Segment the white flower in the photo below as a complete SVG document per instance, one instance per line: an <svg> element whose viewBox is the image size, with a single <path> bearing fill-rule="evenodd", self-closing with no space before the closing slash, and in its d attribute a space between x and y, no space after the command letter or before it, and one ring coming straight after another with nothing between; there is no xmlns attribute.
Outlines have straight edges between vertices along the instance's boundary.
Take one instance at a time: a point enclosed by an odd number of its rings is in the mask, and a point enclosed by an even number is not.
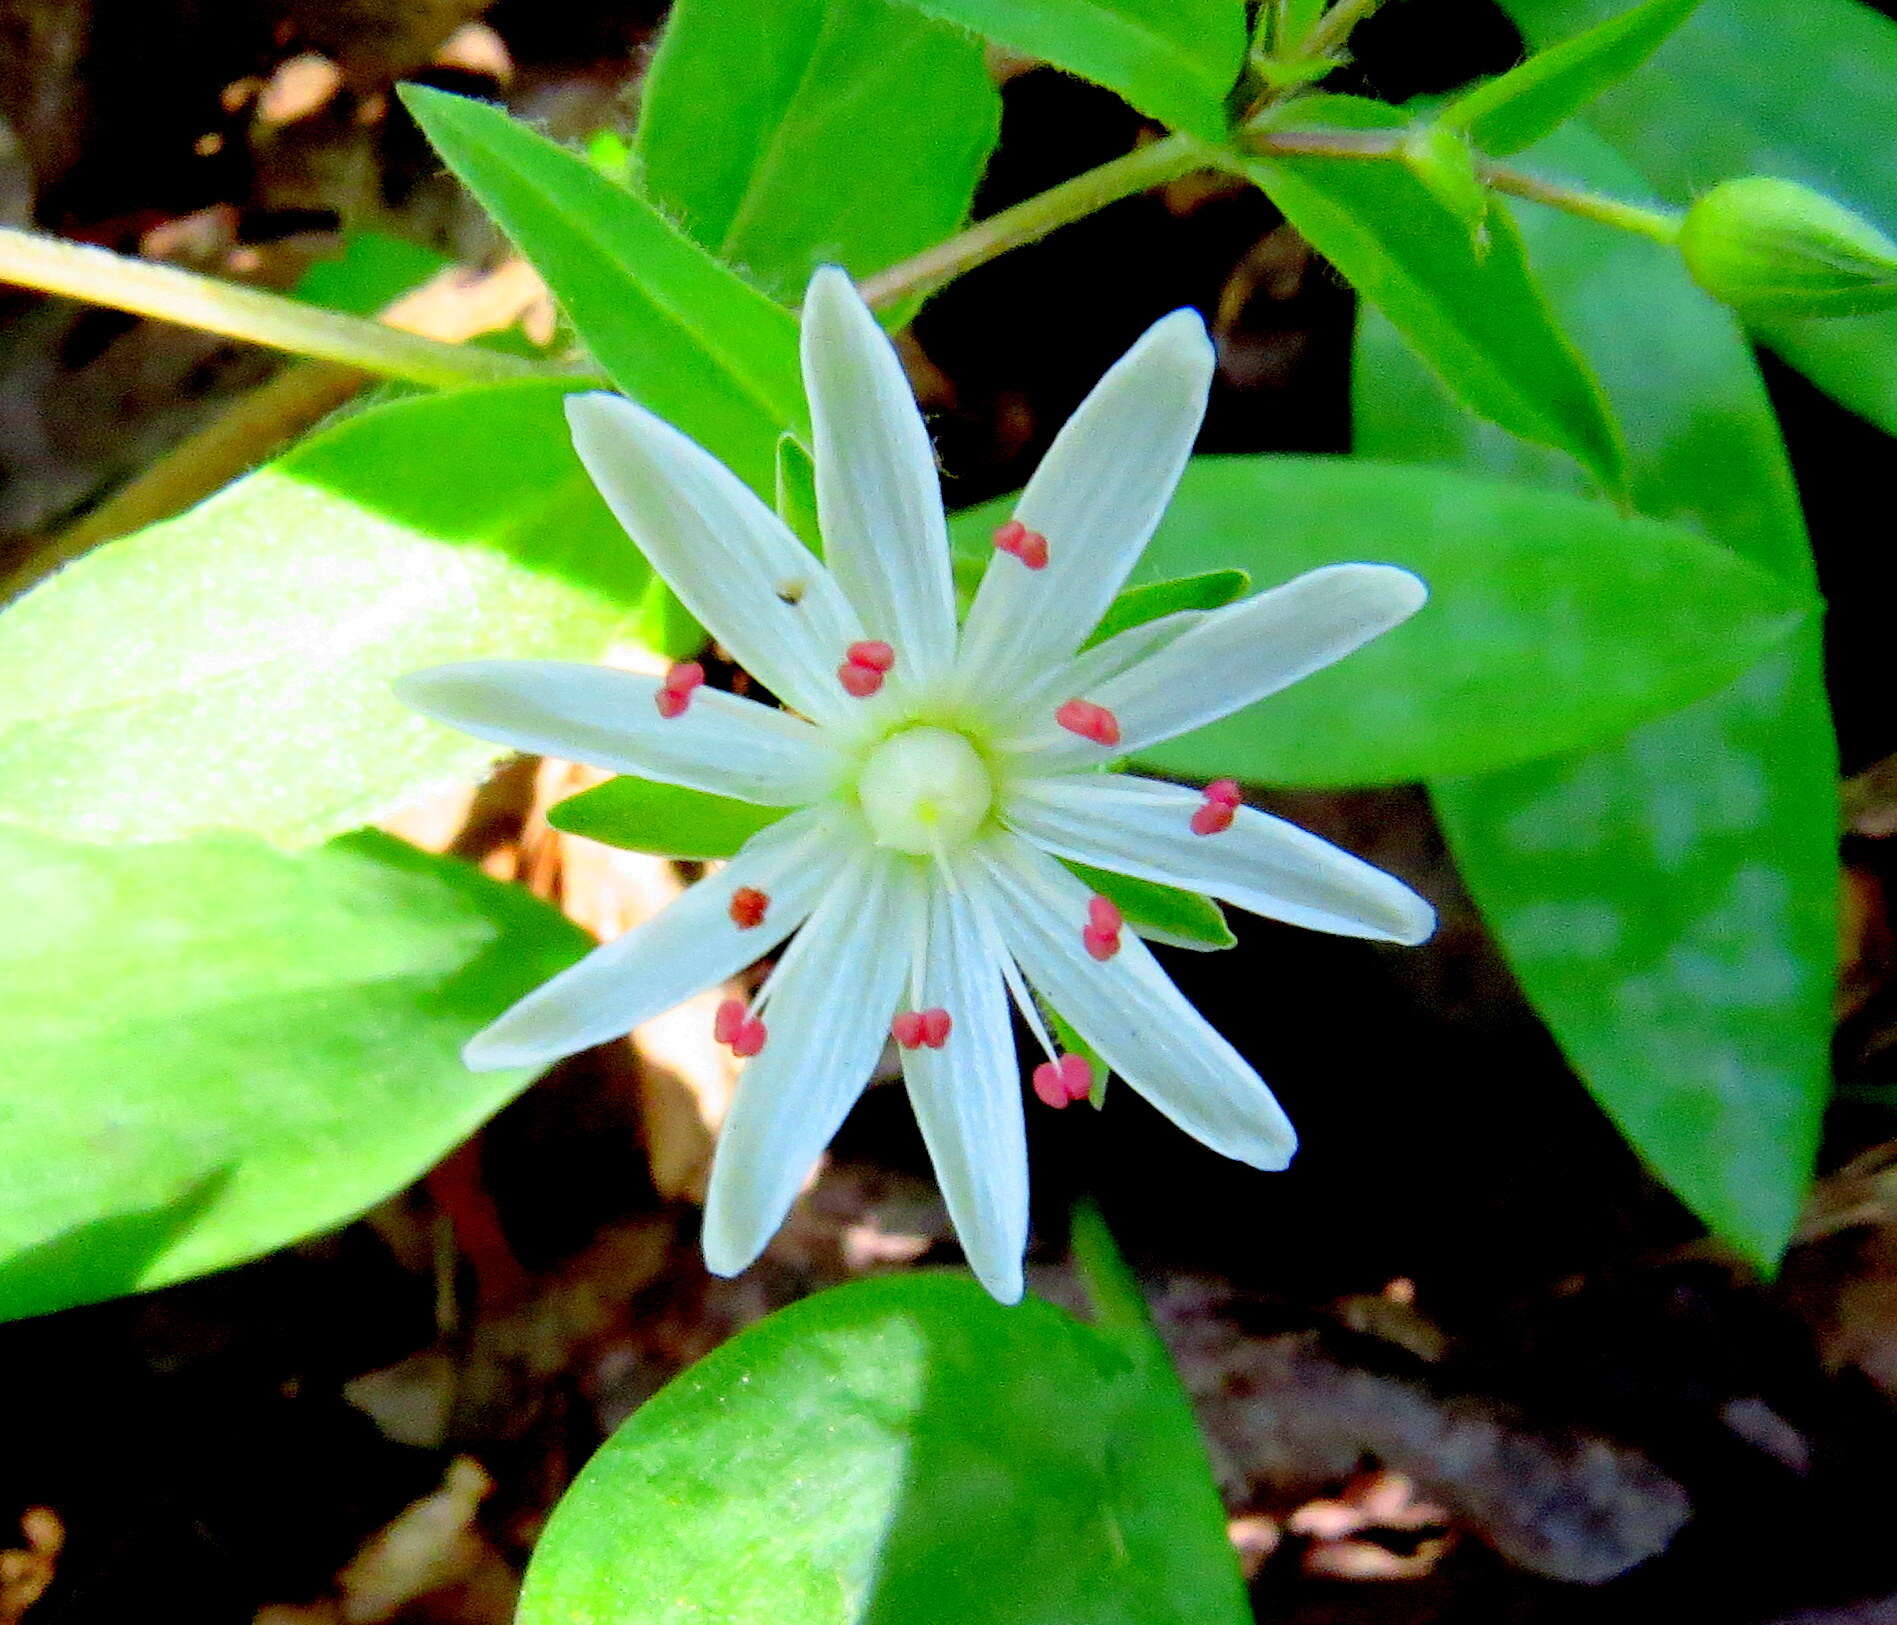
<svg viewBox="0 0 1897 1625"><path fill-rule="evenodd" d="M821 270L805 304L802 349L825 558L819 562L745 485L691 440L623 397L582 394L568 408L578 454L614 512L689 610L788 710L699 687L693 665L660 679L553 661L478 661L419 672L399 684L408 703L483 739L791 811L657 917L596 951L519 1002L466 1046L471 1068L537 1066L627 1032L792 940L753 1004L723 1007L718 1034L749 1060L716 1153L704 1221L704 1252L714 1272L737 1273L761 1251L894 1035L916 1113L968 1259L998 1300L1019 1299L1028 1210L1022 1095L1009 996L1050 1058L1036 1070L1036 1093L1052 1104L1083 1087L1082 1065L1056 1057L1028 990L1039 992L1130 1086L1212 1148L1264 1170L1286 1166L1296 1139L1256 1072L1186 1001L1116 911L1057 860L1062 858L1208 894L1269 917L1337 933L1414 944L1433 929L1431 908L1401 883L1292 825L1240 805L1228 780L1204 791L1098 770L1110 759L1211 722L1339 659L1420 607L1426 589L1400 568L1336 564L1216 611L1175 613L1080 651L1145 547L1180 477L1202 417L1215 359L1199 317L1185 310L1159 321L1105 377L1067 423L1023 494L959 630L943 509L930 442L894 351L844 274Z"/></svg>

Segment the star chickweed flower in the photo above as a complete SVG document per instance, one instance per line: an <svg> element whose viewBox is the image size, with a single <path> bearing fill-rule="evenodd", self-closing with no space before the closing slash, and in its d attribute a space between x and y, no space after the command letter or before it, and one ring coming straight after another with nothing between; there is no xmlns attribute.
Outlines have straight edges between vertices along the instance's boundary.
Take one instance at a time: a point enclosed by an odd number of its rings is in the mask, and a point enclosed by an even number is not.
<svg viewBox="0 0 1897 1625"><path fill-rule="evenodd" d="M1020 1298L1028 1211L1023 1098L1009 1000L1047 1058L1035 1069L1035 1095L1054 1106L1086 1094L1091 1069L1050 1041L1032 994L1045 998L1128 1084L1211 1148L1262 1169L1284 1168L1296 1144L1290 1124L1254 1070L1183 998L1121 914L1058 859L1206 893L1264 916L1347 935L1414 944L1433 929L1431 908L1400 882L1294 826L1245 806L1229 779L1201 791L1104 770L1109 760L1209 723L1339 659L1419 608L1426 589L1407 571L1375 564L1336 564L1216 611L1169 614L1081 650L1147 544L1183 470L1204 412L1214 355L1198 315L1182 310L1160 321L1110 370L1062 430L1004 526L964 624L959 624L933 449L894 350L842 272L825 268L812 280L802 326L823 560L720 463L675 429L623 397L580 394L568 404L577 453L618 518L681 600L736 661L785 701L782 711L704 686L696 664L654 679L612 669L543 661L477 661L415 673L398 686L409 704L480 738L790 811L658 916L602 947L521 1000L465 1047L471 1068L538 1066L624 1033L789 943L754 1000L723 1003L715 1034L748 1061L715 1155L703 1226L707 1264L733 1275L758 1256L891 1040L969 1263L998 1300Z"/></svg>

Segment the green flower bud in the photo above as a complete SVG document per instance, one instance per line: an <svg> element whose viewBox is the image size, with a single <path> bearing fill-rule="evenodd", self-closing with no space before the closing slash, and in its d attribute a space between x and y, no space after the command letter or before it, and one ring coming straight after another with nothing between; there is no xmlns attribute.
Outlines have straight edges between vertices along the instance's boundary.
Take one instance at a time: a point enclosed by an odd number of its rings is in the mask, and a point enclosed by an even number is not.
<svg viewBox="0 0 1897 1625"><path fill-rule="evenodd" d="M1706 291L1749 317L1865 314L1897 307L1897 243L1840 204L1802 185L1765 176L1724 181L1696 201L1684 217L1678 244L1690 273Z"/></svg>

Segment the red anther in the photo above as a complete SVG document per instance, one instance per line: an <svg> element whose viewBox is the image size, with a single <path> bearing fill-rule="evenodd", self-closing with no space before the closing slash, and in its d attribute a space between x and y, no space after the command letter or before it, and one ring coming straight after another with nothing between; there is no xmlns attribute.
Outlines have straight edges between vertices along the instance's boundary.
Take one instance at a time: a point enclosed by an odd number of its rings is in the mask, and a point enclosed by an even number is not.
<svg viewBox="0 0 1897 1625"><path fill-rule="evenodd" d="M895 664L895 653L891 645L881 640L866 640L852 643L846 650L847 663L870 668L880 673L887 673Z"/></svg>
<svg viewBox="0 0 1897 1625"><path fill-rule="evenodd" d="M1065 1108L1070 1102L1059 1064L1049 1060L1037 1066L1030 1077L1034 1094L1046 1105L1056 1110Z"/></svg>
<svg viewBox="0 0 1897 1625"><path fill-rule="evenodd" d="M920 1012L920 1041L931 1048L940 1049L945 1045L952 1029L952 1018L949 1012L941 1007L932 1007Z"/></svg>
<svg viewBox="0 0 1897 1625"><path fill-rule="evenodd" d="M1108 746L1117 745L1122 737L1116 716L1108 708L1076 697L1065 702L1056 710L1055 719L1060 726L1097 744Z"/></svg>
<svg viewBox="0 0 1897 1625"><path fill-rule="evenodd" d="M1112 901L1101 895L1095 894L1090 897L1088 905L1088 919L1091 927L1105 934L1117 935L1124 926L1124 918L1122 912Z"/></svg>
<svg viewBox="0 0 1897 1625"><path fill-rule="evenodd" d="M1048 544L1045 536L1028 528L1018 519L1009 521L996 531L994 541L997 549L1014 555L1028 568L1034 570L1044 569L1048 561Z"/></svg>
<svg viewBox="0 0 1897 1625"><path fill-rule="evenodd" d="M705 672L701 664L695 661L674 663L669 669L663 681L663 686L667 691L687 696L705 681Z"/></svg>
<svg viewBox="0 0 1897 1625"><path fill-rule="evenodd" d="M713 1031L716 1042L729 1046L735 1044L744 1026L747 1015L747 1008L743 1000L733 997L721 1002L715 1014Z"/></svg>
<svg viewBox="0 0 1897 1625"><path fill-rule="evenodd" d="M764 1048L768 1035L765 1023L759 1018L746 1018L729 1046L736 1057L743 1058L755 1057Z"/></svg>
<svg viewBox="0 0 1897 1625"><path fill-rule="evenodd" d="M1208 799L1195 810L1190 821L1191 830L1196 835L1207 836L1223 832L1231 827L1235 819L1236 807L1230 803Z"/></svg>
<svg viewBox="0 0 1897 1625"><path fill-rule="evenodd" d="M734 892L729 903L729 915L735 925L742 931L760 926L765 917L769 904L769 896L762 891L751 887L739 887Z"/></svg>
<svg viewBox="0 0 1897 1625"><path fill-rule="evenodd" d="M1211 782L1206 786L1203 792L1207 800L1231 806L1235 808L1242 804L1243 798L1240 787L1236 781L1228 778Z"/></svg>
<svg viewBox="0 0 1897 1625"><path fill-rule="evenodd" d="M1097 961L1110 960L1119 950L1122 943L1118 932L1102 932L1089 925L1082 933L1082 942L1088 953Z"/></svg>
<svg viewBox="0 0 1897 1625"><path fill-rule="evenodd" d="M875 667L851 662L847 662L838 668L839 680L846 691L854 697L865 698L875 694L883 685L884 673Z"/></svg>
<svg viewBox="0 0 1897 1625"><path fill-rule="evenodd" d="M663 719L675 719L686 711L690 702L690 692L662 688L655 693L655 706Z"/></svg>
<svg viewBox="0 0 1897 1625"><path fill-rule="evenodd" d="M1025 525L1017 519L1011 519L998 527L994 534L994 546L1001 551L1018 555L1023 540L1030 533Z"/></svg>
<svg viewBox="0 0 1897 1625"><path fill-rule="evenodd" d="M1074 1053L1069 1053L1061 1056L1056 1064L1057 1074L1069 1100L1078 1101L1086 1098L1091 1094L1093 1085L1093 1068L1084 1056Z"/></svg>
<svg viewBox="0 0 1897 1625"><path fill-rule="evenodd" d="M903 1049L914 1049L924 1043L924 1014L916 1011L902 1011L892 1020L890 1030L892 1039Z"/></svg>

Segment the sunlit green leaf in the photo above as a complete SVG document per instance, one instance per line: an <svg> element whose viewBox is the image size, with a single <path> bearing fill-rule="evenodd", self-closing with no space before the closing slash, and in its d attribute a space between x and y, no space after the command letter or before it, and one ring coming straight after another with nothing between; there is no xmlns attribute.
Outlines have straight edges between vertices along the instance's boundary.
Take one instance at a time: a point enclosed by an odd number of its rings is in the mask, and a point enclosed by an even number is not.
<svg viewBox="0 0 1897 1625"><path fill-rule="evenodd" d="M1198 950L1227 949L1237 943L1217 902L1201 894L1126 875L1100 869L1072 860L1061 860L1089 888L1118 906L1126 922L1142 937L1171 946Z"/></svg>
<svg viewBox="0 0 1897 1625"><path fill-rule="evenodd" d="M425 856L382 836L358 836L293 858L235 836L111 851L0 828L0 1017L8 1034L8 1061L0 1087L0 1136L15 1150L0 1190L0 1318L41 1313L213 1271L346 1221L417 1177L519 1090L532 1074L516 1071L471 1075L458 1060L458 1046L509 1003L582 952L585 937L550 908L459 863Z"/></svg>
<svg viewBox="0 0 1897 1625"><path fill-rule="evenodd" d="M361 316L372 316L402 295L426 281L451 263L445 256L401 238L367 231L348 233L339 256L316 260L298 279L292 291L296 297L331 309Z"/></svg>
<svg viewBox="0 0 1897 1625"><path fill-rule="evenodd" d="M1245 168L1304 237L1399 328L1408 342L1469 407L1524 438L1569 452L1610 492L1620 489L1625 474L1617 431L1594 378L1549 307L1523 255L1514 219L1500 198L1489 209L1484 244L1401 163L1354 158L1276 155L1252 159ZM1400 130L1407 121L1387 106L1344 97L1313 97L1288 109L1299 125Z"/></svg>
<svg viewBox="0 0 1897 1625"><path fill-rule="evenodd" d="M795 304L816 264L837 262L858 277L880 270L948 236L961 225L999 128L999 97L974 36L887 0L753 0L737 12L724 0L678 0L643 86L634 151L634 176L647 197L702 244L778 298Z"/></svg>
<svg viewBox="0 0 1897 1625"><path fill-rule="evenodd" d="M690 640L668 596L594 492L568 443L560 382L527 381L394 401L344 420L183 515L96 550L0 613L0 819L94 841L168 839L215 828L246 829L285 844L306 844L363 824L427 792L483 776L498 749L417 716L394 699L390 679L428 665L478 656L598 658L617 642L675 649Z"/></svg>
<svg viewBox="0 0 1897 1625"><path fill-rule="evenodd" d="M1250 1618L1216 1494L1178 1382L1143 1342L1116 1328L1092 1328L1035 1298L1005 1309L963 1277L913 1274L838 1287L775 1313L706 1357L641 1407L589 1463L554 1514L534 1553L520 1605L520 1625L637 1621L642 1625L860 1625L952 1621L959 1625L1239 1625Z"/></svg>
<svg viewBox="0 0 1897 1625"><path fill-rule="evenodd" d="M1225 99L1238 77L1248 43L1244 0L903 0L908 5L1113 90L1150 118L1209 140L1221 140L1226 128Z"/></svg>
<svg viewBox="0 0 1897 1625"><path fill-rule="evenodd" d="M493 106L411 84L402 88L402 98L446 162L545 278L579 334L618 387L714 453L768 500L773 492L776 441L781 431L806 432L795 319L680 232L658 210L598 172L584 157L556 145Z"/></svg>
<svg viewBox="0 0 1897 1625"><path fill-rule="evenodd" d="M1243 570L1223 568L1127 588L1117 595L1100 624L1082 647L1090 647L1117 633L1179 611L1215 609L1248 593L1252 580Z"/></svg>
<svg viewBox="0 0 1897 1625"><path fill-rule="evenodd" d="M625 849L690 860L711 860L731 858L750 837L785 816L787 809L762 807L700 791L622 775L554 805L546 816L556 829Z"/></svg>
<svg viewBox="0 0 1897 1625"><path fill-rule="evenodd" d="M1463 94L1444 108L1440 116L1443 124L1468 131L1478 148L1497 156L1512 154L1541 140L1612 85L1638 70L1698 6L1702 0L1648 0L1531 56L1514 69Z"/></svg>
<svg viewBox="0 0 1897 1625"><path fill-rule="evenodd" d="M1770 1262L1785 1242L1807 1186L1828 1079L1836 897L1836 765L1815 624L1761 660L1727 689L1603 749L1431 787L1459 866L1522 984L1597 1098L1651 1165L1709 1224L1758 1260ZM1634 491L1646 510L1692 523L1805 592L1812 575L1798 504L1773 417L1750 353L1722 310L1698 294L1665 248L1549 212L1529 222L1548 284L1614 396L1633 449ZM1463 414L1374 318L1362 332L1355 385L1362 446L1560 486L1570 470ZM1638 196L1639 182L1596 141L1572 126L1535 154L1537 164L1620 196Z"/></svg>

